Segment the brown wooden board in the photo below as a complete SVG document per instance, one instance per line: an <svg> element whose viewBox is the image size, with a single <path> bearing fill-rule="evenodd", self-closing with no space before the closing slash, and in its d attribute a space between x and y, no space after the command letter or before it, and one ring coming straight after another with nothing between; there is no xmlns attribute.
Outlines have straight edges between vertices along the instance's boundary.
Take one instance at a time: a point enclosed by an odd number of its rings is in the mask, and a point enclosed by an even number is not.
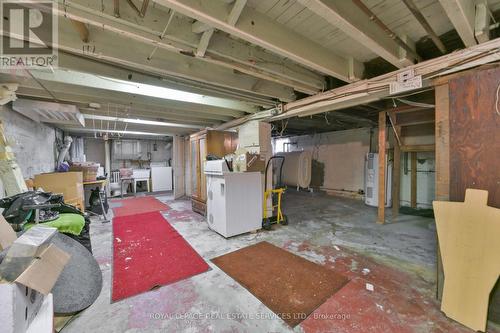
<svg viewBox="0 0 500 333"><path fill-rule="evenodd" d="M474 71L470 74L451 80L449 84L450 94L450 201L464 201L465 189L470 188L487 190L489 194L488 206L500 208L500 117L495 111L496 91L500 81L500 68L487 69L489 70Z"/></svg>
<svg viewBox="0 0 500 333"><path fill-rule="evenodd" d="M342 288L348 281L346 277L275 246L267 242L261 242L256 244L213 259L215 264L249 291L270 309L292 327L297 325L336 292Z"/></svg>
<svg viewBox="0 0 500 333"><path fill-rule="evenodd" d="M466 188L483 189L489 192L488 205L500 209L500 117L496 112L495 107L497 88L500 83L500 66L481 70L474 70L455 77L449 81L449 197L450 201L463 201ZM500 286L492 294L489 312L490 320L500 324Z"/></svg>
<svg viewBox="0 0 500 333"><path fill-rule="evenodd" d="M447 316L474 330L486 331L489 296L500 275L500 261L498 257L500 250L498 239L500 235L500 209L487 206L488 192L479 190L467 189L464 203L437 201L433 203L440 248L445 276L441 309Z"/></svg>

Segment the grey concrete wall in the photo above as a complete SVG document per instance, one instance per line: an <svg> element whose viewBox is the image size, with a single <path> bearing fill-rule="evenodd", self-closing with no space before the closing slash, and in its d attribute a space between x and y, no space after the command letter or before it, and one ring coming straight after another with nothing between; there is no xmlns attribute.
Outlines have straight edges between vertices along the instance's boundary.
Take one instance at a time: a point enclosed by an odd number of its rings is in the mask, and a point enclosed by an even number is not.
<svg viewBox="0 0 500 333"><path fill-rule="evenodd" d="M3 123L6 136L15 154L18 163L22 171L24 178L29 178L40 173L54 171L57 153L55 145L56 129L48 125L36 122L12 110L9 104L1 107L0 118Z"/></svg>

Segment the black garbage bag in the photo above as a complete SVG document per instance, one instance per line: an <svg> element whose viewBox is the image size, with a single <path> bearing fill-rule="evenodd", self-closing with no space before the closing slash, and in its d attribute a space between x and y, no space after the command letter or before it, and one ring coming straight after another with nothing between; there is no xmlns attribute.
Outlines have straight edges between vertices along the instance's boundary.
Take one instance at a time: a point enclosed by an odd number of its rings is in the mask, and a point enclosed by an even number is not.
<svg viewBox="0 0 500 333"><path fill-rule="evenodd" d="M9 224L22 225L32 218L33 220L33 209L25 209L29 206L40 206L50 204L54 204L63 205L64 199L62 195L48 192L33 191L29 191L5 198L0 200L0 208L4 208L3 215Z"/></svg>
<svg viewBox="0 0 500 333"><path fill-rule="evenodd" d="M64 203L64 197L59 194L54 194L49 192L33 191L29 191L5 198L0 199L0 208L4 208L3 215L7 221L13 226L14 230L20 231L25 223L34 221L34 215L35 208L31 209L25 209L30 206L32 207L47 205L49 204L58 206L45 209L39 209L47 216L56 216L55 213L60 214L66 213L84 216L85 220L85 224L80 235L64 234L79 242L92 253L90 237L90 219L82 213L78 208Z"/></svg>

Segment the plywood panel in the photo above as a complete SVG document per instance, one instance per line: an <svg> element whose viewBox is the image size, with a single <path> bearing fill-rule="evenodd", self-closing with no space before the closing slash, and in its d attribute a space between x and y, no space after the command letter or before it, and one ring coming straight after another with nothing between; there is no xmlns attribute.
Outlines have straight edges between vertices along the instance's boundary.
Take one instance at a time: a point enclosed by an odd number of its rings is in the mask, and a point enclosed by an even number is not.
<svg viewBox="0 0 500 333"><path fill-rule="evenodd" d="M463 201L466 188L489 190L489 206L500 208L500 117L496 112L494 106L497 87L500 83L500 67L491 69L475 71L468 75L456 78L450 81L450 173L450 201Z"/></svg>

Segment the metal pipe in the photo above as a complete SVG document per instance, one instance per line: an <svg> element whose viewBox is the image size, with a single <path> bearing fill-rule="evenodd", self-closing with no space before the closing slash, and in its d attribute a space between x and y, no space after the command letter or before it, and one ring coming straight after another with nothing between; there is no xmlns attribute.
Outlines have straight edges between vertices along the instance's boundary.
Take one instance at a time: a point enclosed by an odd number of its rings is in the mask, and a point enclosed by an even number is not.
<svg viewBox="0 0 500 333"><path fill-rule="evenodd" d="M413 15L422 26L428 34L436 46L441 52L442 54L446 54L446 48L440 39L421 12L412 0L402 0Z"/></svg>
<svg viewBox="0 0 500 333"><path fill-rule="evenodd" d="M388 27L360 0L352 0L352 2L358 6L370 19L372 21L376 24L383 30L387 33L388 36L392 39L401 47L409 53L418 61L422 61L422 59L415 50L414 50L407 44Z"/></svg>
<svg viewBox="0 0 500 333"><path fill-rule="evenodd" d="M140 12L141 12L141 16L144 17L146 13L149 3L149 0L143 0L142 6Z"/></svg>

